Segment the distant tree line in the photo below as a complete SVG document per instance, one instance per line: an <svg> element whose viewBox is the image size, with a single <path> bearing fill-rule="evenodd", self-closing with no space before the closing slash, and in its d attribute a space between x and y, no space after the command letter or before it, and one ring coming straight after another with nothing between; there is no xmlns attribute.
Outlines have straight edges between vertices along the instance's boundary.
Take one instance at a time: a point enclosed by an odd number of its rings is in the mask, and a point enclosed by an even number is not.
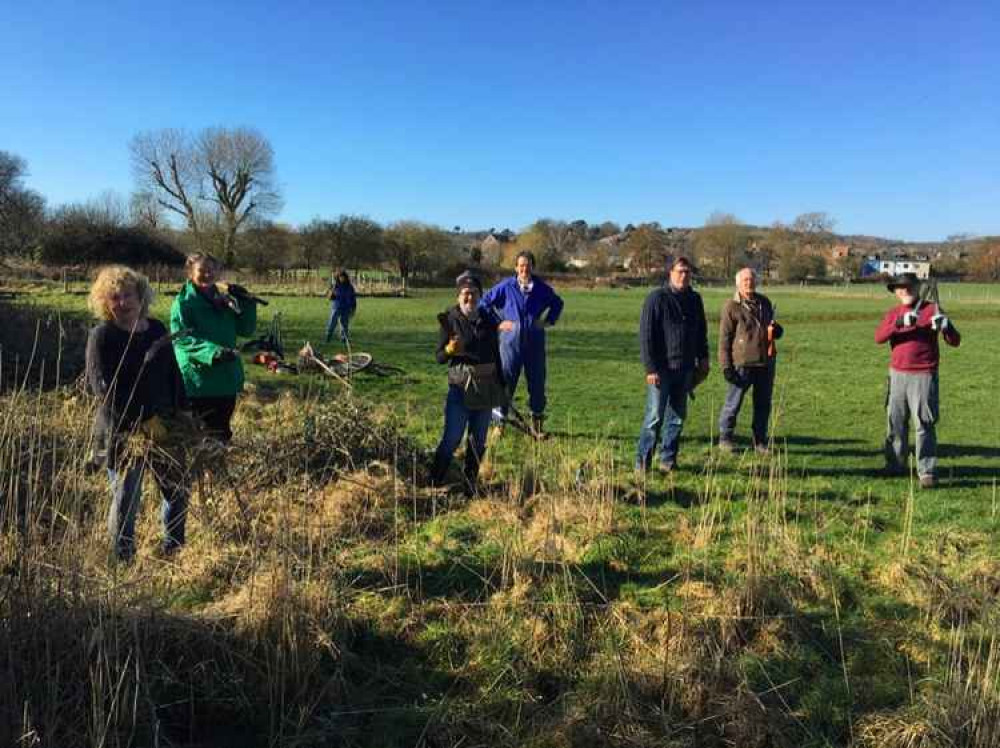
<svg viewBox="0 0 1000 748"><path fill-rule="evenodd" d="M741 266L751 264L767 276L787 282L828 277L853 278L860 275L861 253L835 251L845 240L834 234L835 220L824 211L806 212L787 223L778 222L766 227L749 225L732 214L717 210L698 228L665 227L654 221L636 224L541 218L518 232L509 230L461 231L414 221L399 221L384 225L364 215L345 214L316 218L298 227L274 221L284 202L277 182L274 152L267 138L252 128L208 128L195 134L171 129L139 133L128 143L136 189L127 199L107 192L85 202L50 207L43 196L27 186L28 164L21 156L0 150L0 258L20 257L51 265L94 265L108 262L178 265L186 253L197 250L214 253L229 265L256 271L283 269L389 268L407 284L414 278L441 282L466 267L509 268L518 251L532 251L542 272L574 272L594 276L617 273L640 277L661 275L667 259L683 254L694 260L703 276L729 280ZM1000 282L1000 237L978 238L960 234L946 241L947 254L935 258L935 273Z"/></svg>

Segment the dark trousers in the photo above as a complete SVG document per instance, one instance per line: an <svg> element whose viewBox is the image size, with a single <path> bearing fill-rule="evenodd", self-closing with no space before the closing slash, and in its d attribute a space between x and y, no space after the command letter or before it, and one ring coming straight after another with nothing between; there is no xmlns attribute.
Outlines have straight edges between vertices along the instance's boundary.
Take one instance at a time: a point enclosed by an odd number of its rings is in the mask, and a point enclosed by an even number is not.
<svg viewBox="0 0 1000 748"><path fill-rule="evenodd" d="M720 440L731 441L743 400L748 390L753 389L753 407L752 430L753 440L756 445L768 445L768 428L775 374L775 361L772 357L767 365L755 367L740 367L736 369L739 381L738 385L730 382L725 401L720 412L719 423Z"/></svg>
<svg viewBox="0 0 1000 748"><path fill-rule="evenodd" d="M500 345L501 363L504 378L512 399L523 368L527 384L529 409L532 415L543 415L547 404L545 389L547 375L545 342L546 338L545 329L532 330L522 336L520 330L516 328L513 331L500 333ZM508 410L507 406L500 406L498 420L506 415Z"/></svg>
<svg viewBox="0 0 1000 748"><path fill-rule="evenodd" d="M202 423L209 435L227 443L232 439L231 420L235 409L236 401L235 395L227 397L206 397L190 398L190 404L192 412Z"/></svg>

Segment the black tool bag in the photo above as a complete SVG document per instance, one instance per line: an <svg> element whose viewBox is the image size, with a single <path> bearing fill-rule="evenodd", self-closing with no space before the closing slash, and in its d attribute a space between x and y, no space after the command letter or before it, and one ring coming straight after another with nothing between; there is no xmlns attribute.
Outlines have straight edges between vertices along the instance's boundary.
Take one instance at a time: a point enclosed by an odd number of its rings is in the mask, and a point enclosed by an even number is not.
<svg viewBox="0 0 1000 748"><path fill-rule="evenodd" d="M464 405L471 410L485 410L506 405L509 401L509 395L498 374L496 364L488 364L457 364L449 367L448 376L449 384L461 387L464 393Z"/></svg>

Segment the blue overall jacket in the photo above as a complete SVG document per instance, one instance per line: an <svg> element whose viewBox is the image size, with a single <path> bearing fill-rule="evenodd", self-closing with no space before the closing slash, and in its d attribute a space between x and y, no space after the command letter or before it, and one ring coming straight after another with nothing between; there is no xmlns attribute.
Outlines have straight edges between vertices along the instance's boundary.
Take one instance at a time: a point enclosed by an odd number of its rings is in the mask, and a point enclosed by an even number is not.
<svg viewBox="0 0 1000 748"><path fill-rule="evenodd" d="M563 301L547 283L537 276L532 277L532 290L527 295L520 290L517 277L513 276L502 281L489 290L480 301L480 308L494 309L501 319L515 322L521 342L525 342L537 334L533 323L539 319L545 319L549 324L553 324L558 320L564 305Z"/></svg>

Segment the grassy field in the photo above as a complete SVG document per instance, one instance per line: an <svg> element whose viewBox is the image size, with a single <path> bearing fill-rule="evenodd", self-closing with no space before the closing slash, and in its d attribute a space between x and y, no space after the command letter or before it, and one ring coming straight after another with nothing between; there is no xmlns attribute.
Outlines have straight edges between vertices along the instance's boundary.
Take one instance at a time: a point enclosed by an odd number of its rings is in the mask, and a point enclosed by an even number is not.
<svg viewBox="0 0 1000 748"><path fill-rule="evenodd" d="M107 565L101 523L106 487L72 467L83 445L88 404L70 392L9 394L0 442L6 496L33 494L16 533L9 507L2 549L10 584L0 583L0 612L9 617L0 674L7 673L1 717L48 745L70 727L87 732L86 744L149 744L158 729L175 745L358 745L991 746L1000 744L1000 512L1000 417L995 406L1000 293L994 286L942 286L942 301L964 337L961 349L942 348L939 490L920 492L911 478L879 478L888 349L873 344L873 328L893 299L882 287L766 288L786 329L779 353L772 457L722 456L711 449L724 383L716 367L691 404L677 473L636 484L631 469L645 393L635 331L645 291L568 291L563 319L549 334L549 427L556 437L540 444L509 432L491 452L486 493L471 502L423 487L421 462L440 434L446 371L433 360L437 312L454 302L451 292L423 292L410 299L362 299L352 327L354 346L407 371L403 377L356 376L352 399L331 381L271 374L250 365L251 392L241 407L231 474L242 476L244 508L219 490L194 503L189 547L174 564L155 557L155 512L142 515L144 554L127 570ZM262 327L280 311L287 347L322 340L327 301L276 296L261 315ZM43 308L80 313L84 297L39 291L32 299ZM724 289L703 290L713 345ZM40 630L21 609L28 595L43 601L48 617ZM86 710L75 722L53 705L64 689ZM319 447L302 434L330 426ZM153 313L165 320L170 299L160 299ZM72 624L86 632L81 646L66 628ZM320 448L333 472L315 469ZM748 406L737 429L746 445ZM24 462L25 445L37 445L37 458Z"/></svg>

